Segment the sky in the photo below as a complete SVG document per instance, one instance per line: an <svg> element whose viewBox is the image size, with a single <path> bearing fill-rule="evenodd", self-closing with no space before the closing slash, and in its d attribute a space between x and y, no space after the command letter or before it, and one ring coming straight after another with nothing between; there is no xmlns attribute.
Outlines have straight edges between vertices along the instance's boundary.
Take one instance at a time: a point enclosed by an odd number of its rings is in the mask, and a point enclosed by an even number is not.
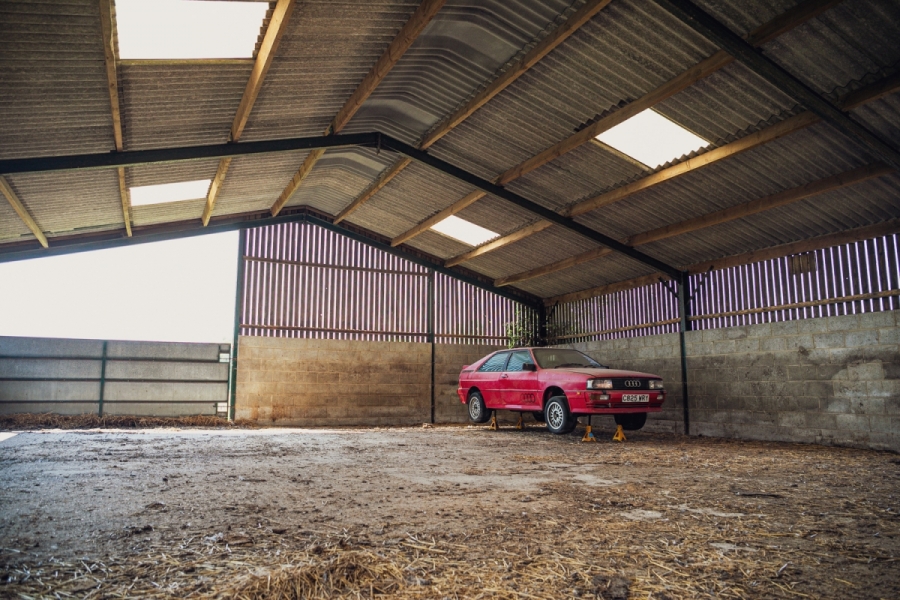
<svg viewBox="0 0 900 600"><path fill-rule="evenodd" d="M0 336L16 336L124 340L232 343L233 337L237 261L238 231L168 241L0 264Z"/></svg>

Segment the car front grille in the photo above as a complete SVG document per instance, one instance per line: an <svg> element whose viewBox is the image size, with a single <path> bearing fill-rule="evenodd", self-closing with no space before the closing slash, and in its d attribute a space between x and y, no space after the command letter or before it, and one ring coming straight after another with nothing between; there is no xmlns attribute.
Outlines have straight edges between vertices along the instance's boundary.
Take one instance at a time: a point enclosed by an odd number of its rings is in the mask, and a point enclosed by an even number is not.
<svg viewBox="0 0 900 600"><path fill-rule="evenodd" d="M627 378L612 378L612 389L617 390L631 391L632 390L645 390L649 389L649 379ZM637 385L634 385L636 381Z"/></svg>

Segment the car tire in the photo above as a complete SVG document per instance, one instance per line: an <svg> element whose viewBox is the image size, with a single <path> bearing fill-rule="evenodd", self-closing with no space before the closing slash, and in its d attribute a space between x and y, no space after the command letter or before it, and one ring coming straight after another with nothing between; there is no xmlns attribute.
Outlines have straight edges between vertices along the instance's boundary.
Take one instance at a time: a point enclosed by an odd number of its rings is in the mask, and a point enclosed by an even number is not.
<svg viewBox="0 0 900 600"><path fill-rule="evenodd" d="M490 419L491 411L486 406L482 396L479 391L474 391L469 394L468 401L468 415L471 422L476 423L485 423Z"/></svg>
<svg viewBox="0 0 900 600"><path fill-rule="evenodd" d="M544 410L544 415L548 430L555 434L567 434L574 430L578 420L571 414L565 396L554 396L549 399L546 404Z"/></svg>
<svg viewBox="0 0 900 600"><path fill-rule="evenodd" d="M622 426L623 430L632 431L640 430L645 425L647 418L647 413L627 413L625 414L615 414L614 416L616 424Z"/></svg>
<svg viewBox="0 0 900 600"><path fill-rule="evenodd" d="M544 413L539 411L532 412L532 414L535 421L540 422L545 422L545 417Z"/></svg>

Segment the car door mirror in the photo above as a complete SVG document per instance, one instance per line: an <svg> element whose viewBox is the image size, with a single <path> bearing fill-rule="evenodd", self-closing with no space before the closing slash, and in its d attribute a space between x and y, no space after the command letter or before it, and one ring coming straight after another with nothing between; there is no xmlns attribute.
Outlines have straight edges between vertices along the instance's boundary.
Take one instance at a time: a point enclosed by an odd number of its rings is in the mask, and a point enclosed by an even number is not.
<svg viewBox="0 0 900 600"><path fill-rule="evenodd" d="M535 372L537 369L535 363L527 362L526 362L522 364L522 371L528 371Z"/></svg>

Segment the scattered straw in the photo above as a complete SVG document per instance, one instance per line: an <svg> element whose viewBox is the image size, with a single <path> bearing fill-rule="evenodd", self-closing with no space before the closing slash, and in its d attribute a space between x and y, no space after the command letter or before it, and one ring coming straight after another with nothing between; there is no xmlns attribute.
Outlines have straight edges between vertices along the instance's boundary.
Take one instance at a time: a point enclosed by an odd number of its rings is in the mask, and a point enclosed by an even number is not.
<svg viewBox="0 0 900 600"><path fill-rule="evenodd" d="M84 429L107 428L141 428L186 427L221 428L240 427L253 427L253 423L245 420L229 421L225 418L201 415L178 417L157 417L105 415L101 417L95 414L65 415L44 413L42 414L16 414L0 416L0 430L47 429Z"/></svg>

